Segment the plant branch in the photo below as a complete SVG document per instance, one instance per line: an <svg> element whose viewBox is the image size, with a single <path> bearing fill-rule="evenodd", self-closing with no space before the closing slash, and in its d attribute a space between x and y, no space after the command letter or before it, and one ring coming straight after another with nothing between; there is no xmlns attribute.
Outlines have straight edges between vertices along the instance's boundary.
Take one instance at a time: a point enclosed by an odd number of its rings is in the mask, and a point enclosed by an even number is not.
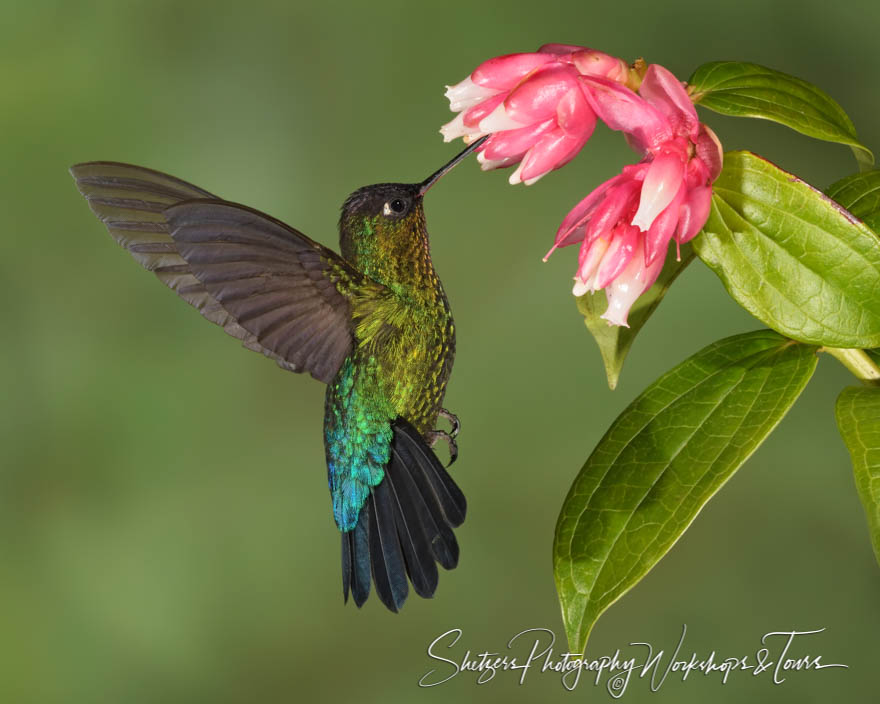
<svg viewBox="0 0 880 704"><path fill-rule="evenodd" d="M828 353L839 361L862 382L873 385L880 385L880 368L867 354L864 350L858 349L848 349L840 348L824 347L819 350Z"/></svg>

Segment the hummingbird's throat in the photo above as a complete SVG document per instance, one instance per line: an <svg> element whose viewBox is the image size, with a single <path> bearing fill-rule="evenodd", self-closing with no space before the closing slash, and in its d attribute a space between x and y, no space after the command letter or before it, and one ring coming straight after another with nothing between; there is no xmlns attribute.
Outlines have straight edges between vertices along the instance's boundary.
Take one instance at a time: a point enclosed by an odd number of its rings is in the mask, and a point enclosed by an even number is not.
<svg viewBox="0 0 880 704"><path fill-rule="evenodd" d="M414 212L410 216L397 220L390 220L381 216L359 217L350 230L350 247L346 247L345 257L361 272L399 294L407 297L419 299L437 286L437 278L431 260L427 233L421 213Z"/></svg>

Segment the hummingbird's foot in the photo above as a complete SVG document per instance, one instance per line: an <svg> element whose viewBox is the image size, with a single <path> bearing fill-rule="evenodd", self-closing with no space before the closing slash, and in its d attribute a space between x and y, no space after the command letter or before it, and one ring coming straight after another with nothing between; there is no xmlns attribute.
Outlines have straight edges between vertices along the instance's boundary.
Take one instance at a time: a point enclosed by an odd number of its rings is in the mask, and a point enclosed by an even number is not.
<svg viewBox="0 0 880 704"><path fill-rule="evenodd" d="M461 423L456 415L445 409L441 408L438 415L448 421L451 426L451 430L449 434L452 439L456 438L461 428Z"/></svg>
<svg viewBox="0 0 880 704"><path fill-rule="evenodd" d="M450 459L447 467L451 466L457 458L458 454L458 450L457 445L454 439L454 435L459 429L454 425L453 435L442 430L434 430L427 433L425 438L428 444L432 449L439 440L445 440L447 444L450 455Z"/></svg>

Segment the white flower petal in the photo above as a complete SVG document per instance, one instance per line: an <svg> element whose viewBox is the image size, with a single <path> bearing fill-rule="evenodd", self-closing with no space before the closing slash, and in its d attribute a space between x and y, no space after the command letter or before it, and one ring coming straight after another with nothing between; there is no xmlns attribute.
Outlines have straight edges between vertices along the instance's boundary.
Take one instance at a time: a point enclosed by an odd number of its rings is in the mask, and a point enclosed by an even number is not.
<svg viewBox="0 0 880 704"><path fill-rule="evenodd" d="M508 180L511 185L515 185L521 183L521 179L520 176L523 166L522 162L520 162L516 169L512 172Z"/></svg>
<svg viewBox="0 0 880 704"><path fill-rule="evenodd" d="M572 292L574 296L579 297L584 295L590 291L590 287L586 283L579 279L580 278L575 277L575 282L573 287Z"/></svg>
<svg viewBox="0 0 880 704"><path fill-rule="evenodd" d="M463 113L459 113L454 119L440 128L440 132L443 136L445 142L449 142L460 137L465 137L466 142L469 136L480 137L479 129L468 127L463 123Z"/></svg>
<svg viewBox="0 0 880 704"><path fill-rule="evenodd" d="M450 103L450 109L455 112L465 111L470 108L478 104L487 98L497 94L502 91L485 88L474 84L469 76L457 84L452 86L448 86L445 94Z"/></svg>
<svg viewBox="0 0 880 704"><path fill-rule="evenodd" d="M479 123L480 130L484 132L496 132L521 128L527 126L514 120L507 115L503 101L487 116Z"/></svg>
<svg viewBox="0 0 880 704"><path fill-rule="evenodd" d="M481 166L482 170L486 171L511 165L517 161L517 157L508 157L497 159L487 159L484 152L479 152L477 155L477 159Z"/></svg>

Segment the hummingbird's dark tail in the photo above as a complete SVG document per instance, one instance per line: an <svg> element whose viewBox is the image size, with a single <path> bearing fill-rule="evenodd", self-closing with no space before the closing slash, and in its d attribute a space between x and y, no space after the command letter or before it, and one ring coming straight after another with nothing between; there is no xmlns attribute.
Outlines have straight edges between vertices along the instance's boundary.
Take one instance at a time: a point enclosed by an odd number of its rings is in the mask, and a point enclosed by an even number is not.
<svg viewBox="0 0 880 704"><path fill-rule="evenodd" d="M466 498L416 429L404 419L397 419L392 426L394 433L391 448L391 458L385 469L385 476L380 484L372 489L354 529L342 534L342 558L343 590L346 601L350 590L356 605L361 607L370 593L371 573L380 600L392 611L398 611L408 595L408 578L418 596L429 598L433 596L438 580L437 562L446 569L453 569L458 563L459 549L453 530L465 520Z"/></svg>

